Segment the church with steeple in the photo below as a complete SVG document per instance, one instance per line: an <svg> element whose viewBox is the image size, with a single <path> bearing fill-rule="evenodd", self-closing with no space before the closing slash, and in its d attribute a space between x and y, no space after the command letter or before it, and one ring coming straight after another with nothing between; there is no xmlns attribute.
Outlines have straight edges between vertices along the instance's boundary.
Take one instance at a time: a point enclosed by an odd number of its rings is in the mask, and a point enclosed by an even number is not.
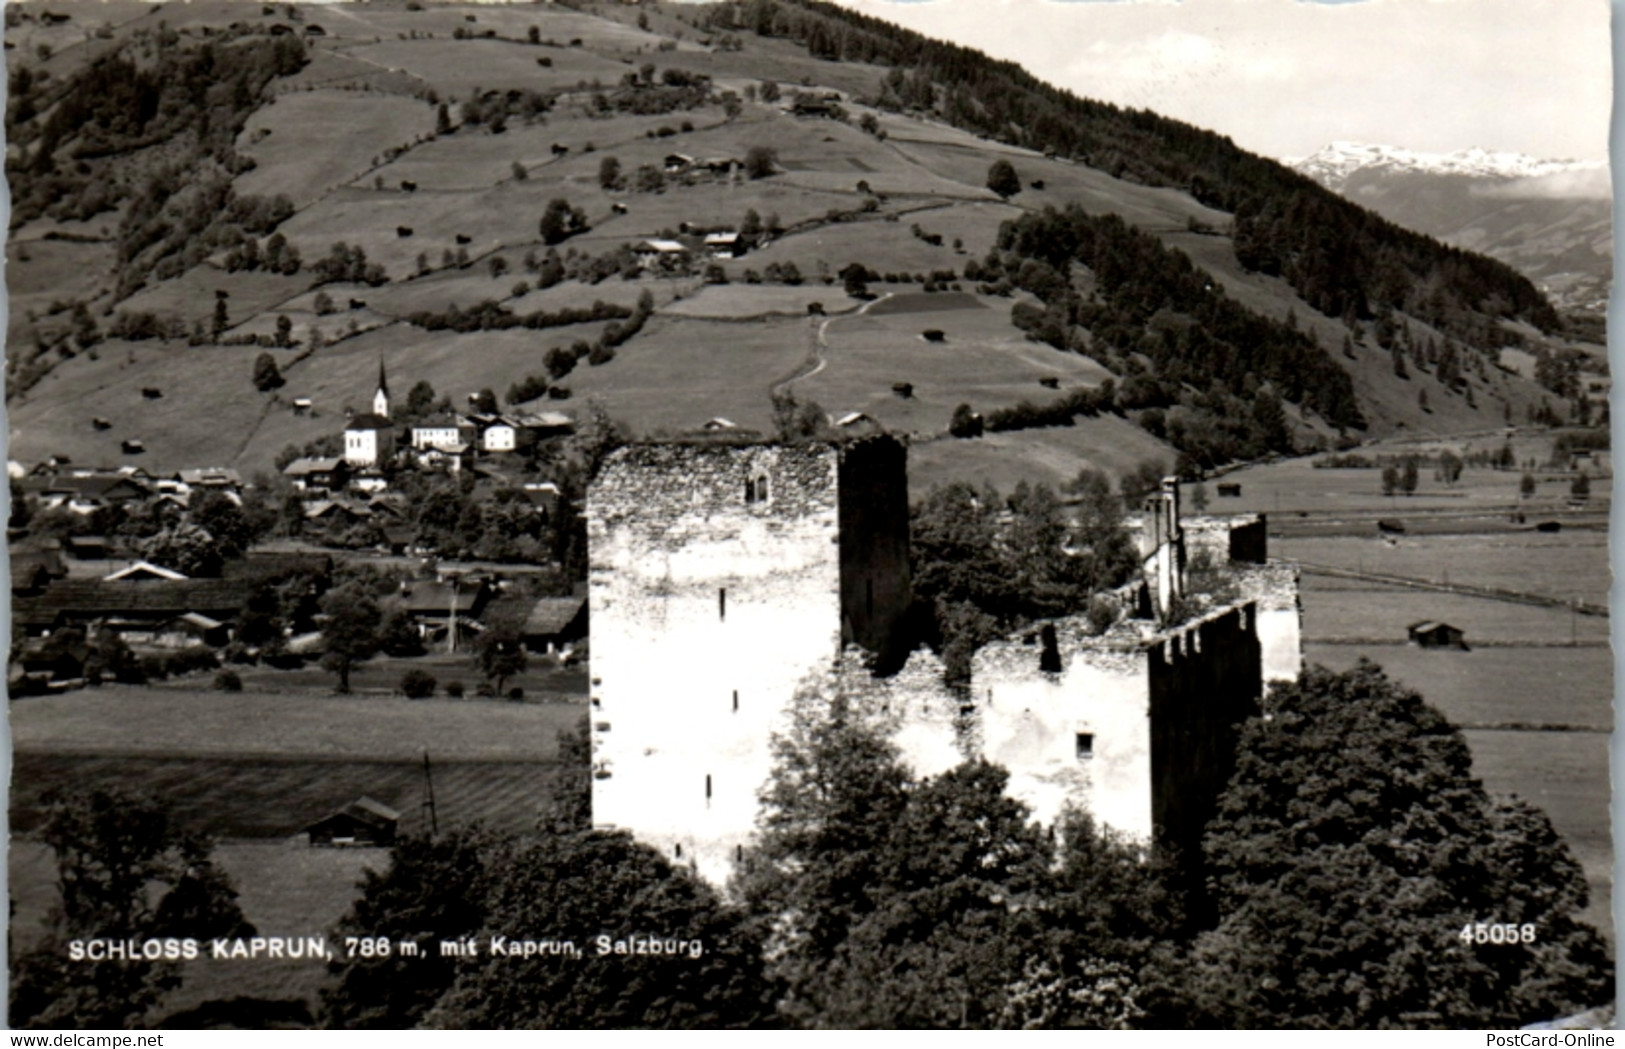
<svg viewBox="0 0 1625 1049"><path fill-rule="evenodd" d="M395 451L396 437L394 424L389 419L390 401L384 364L380 355L378 382L373 399L371 412L354 416L347 422L344 433L344 459L355 467L376 466L392 457Z"/></svg>

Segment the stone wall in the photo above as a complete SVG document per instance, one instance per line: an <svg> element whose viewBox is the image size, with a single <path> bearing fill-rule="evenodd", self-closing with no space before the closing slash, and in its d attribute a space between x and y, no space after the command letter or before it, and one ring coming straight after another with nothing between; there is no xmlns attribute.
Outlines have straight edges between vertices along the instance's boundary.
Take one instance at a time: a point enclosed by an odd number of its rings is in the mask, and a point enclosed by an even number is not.
<svg viewBox="0 0 1625 1049"><path fill-rule="evenodd" d="M1159 841L1173 844L1183 856L1199 856L1202 830L1215 809L1217 798L1233 772L1239 724L1256 711L1262 680L1255 607L1250 603L1226 608L1156 636L1147 646L1153 819Z"/></svg>
<svg viewBox="0 0 1625 1049"><path fill-rule="evenodd" d="M966 735L967 722L960 715L961 697L944 685L944 667L941 660L927 648L911 652L901 670L886 676L875 676L871 656L850 645L843 654L838 672L840 689L848 696L860 700L866 710L876 712L910 768L919 776L935 776L952 768L977 753L974 739Z"/></svg>
<svg viewBox="0 0 1625 1049"><path fill-rule="evenodd" d="M1282 562L1238 566L1235 574L1243 599L1254 603L1258 609L1257 632L1262 651L1262 675L1267 689L1272 682L1296 681L1302 671L1302 612L1300 598L1300 573L1296 564Z"/></svg>
<svg viewBox="0 0 1625 1049"><path fill-rule="evenodd" d="M1069 804L1089 810L1099 821L1142 839L1152 832L1149 714L1145 650L1134 628L1124 625L1101 637L1089 637L1087 622L1075 617L1055 623L1063 670L1049 674L1040 669L1041 644L1038 630L984 646L974 657L971 692L985 757L1010 771L1009 794L1028 805L1039 822L1054 823ZM1080 736L1087 736L1087 753L1080 753Z"/></svg>
<svg viewBox="0 0 1625 1049"><path fill-rule="evenodd" d="M908 606L905 447L889 437L845 444L661 444L624 447L608 457L588 493L589 595L592 636L593 808L595 825L622 827L721 885L755 826L758 792L771 772L771 736L782 728L788 703L809 673L833 670L846 638L887 645ZM930 753L932 733L926 731L917 749Z"/></svg>
<svg viewBox="0 0 1625 1049"><path fill-rule="evenodd" d="M769 741L801 679L813 668L832 666L842 642L835 449L831 447L713 446L632 446L608 458L588 496L595 825L623 827L721 885L754 826L758 793L771 767ZM767 498L746 502L746 482L767 481Z"/></svg>

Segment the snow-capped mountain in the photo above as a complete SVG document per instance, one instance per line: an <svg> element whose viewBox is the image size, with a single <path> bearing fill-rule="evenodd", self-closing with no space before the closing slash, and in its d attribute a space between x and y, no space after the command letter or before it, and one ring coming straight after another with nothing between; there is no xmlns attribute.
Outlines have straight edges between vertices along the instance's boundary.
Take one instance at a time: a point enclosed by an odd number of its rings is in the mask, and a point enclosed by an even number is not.
<svg viewBox="0 0 1625 1049"><path fill-rule="evenodd" d="M1455 246L1487 254L1509 264L1534 280L1558 307L1604 310L1612 272L1611 203L1606 163L1541 159L1521 154L1472 149L1450 154L1430 154L1390 146L1337 142L1288 165L1330 189L1404 227L1423 232Z"/></svg>
<svg viewBox="0 0 1625 1049"><path fill-rule="evenodd" d="M1286 161L1290 166L1332 190L1339 191L1355 172L1374 169L1395 173L1401 172L1501 180L1536 178L1569 173L1606 173L1606 163L1557 159L1541 159L1519 153L1494 151L1474 148L1447 154L1420 152L1392 146L1335 141L1306 158Z"/></svg>

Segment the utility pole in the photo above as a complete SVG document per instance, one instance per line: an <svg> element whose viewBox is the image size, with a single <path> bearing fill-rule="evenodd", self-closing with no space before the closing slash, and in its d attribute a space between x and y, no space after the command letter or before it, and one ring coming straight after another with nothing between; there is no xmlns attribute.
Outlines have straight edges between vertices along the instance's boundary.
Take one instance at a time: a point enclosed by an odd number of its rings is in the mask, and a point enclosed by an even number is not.
<svg viewBox="0 0 1625 1049"><path fill-rule="evenodd" d="M438 836L437 817L436 806L432 782L432 774L429 753L425 747L423 758L423 767L425 779L425 798L423 806L427 813L431 829L431 838Z"/></svg>

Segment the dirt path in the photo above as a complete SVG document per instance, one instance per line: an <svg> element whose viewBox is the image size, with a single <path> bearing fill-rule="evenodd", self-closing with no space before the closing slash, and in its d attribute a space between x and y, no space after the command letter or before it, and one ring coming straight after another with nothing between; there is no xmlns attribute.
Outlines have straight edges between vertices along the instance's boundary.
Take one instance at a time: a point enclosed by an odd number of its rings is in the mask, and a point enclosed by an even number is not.
<svg viewBox="0 0 1625 1049"><path fill-rule="evenodd" d="M785 394L794 383L810 378L823 370L828 363L826 355L829 349L827 334L830 325L840 320L861 315L876 305L892 297L896 293L888 292L878 298L867 302L854 312L825 318L812 334L812 341L807 359L791 375L772 384L769 390L770 396L776 398Z"/></svg>

